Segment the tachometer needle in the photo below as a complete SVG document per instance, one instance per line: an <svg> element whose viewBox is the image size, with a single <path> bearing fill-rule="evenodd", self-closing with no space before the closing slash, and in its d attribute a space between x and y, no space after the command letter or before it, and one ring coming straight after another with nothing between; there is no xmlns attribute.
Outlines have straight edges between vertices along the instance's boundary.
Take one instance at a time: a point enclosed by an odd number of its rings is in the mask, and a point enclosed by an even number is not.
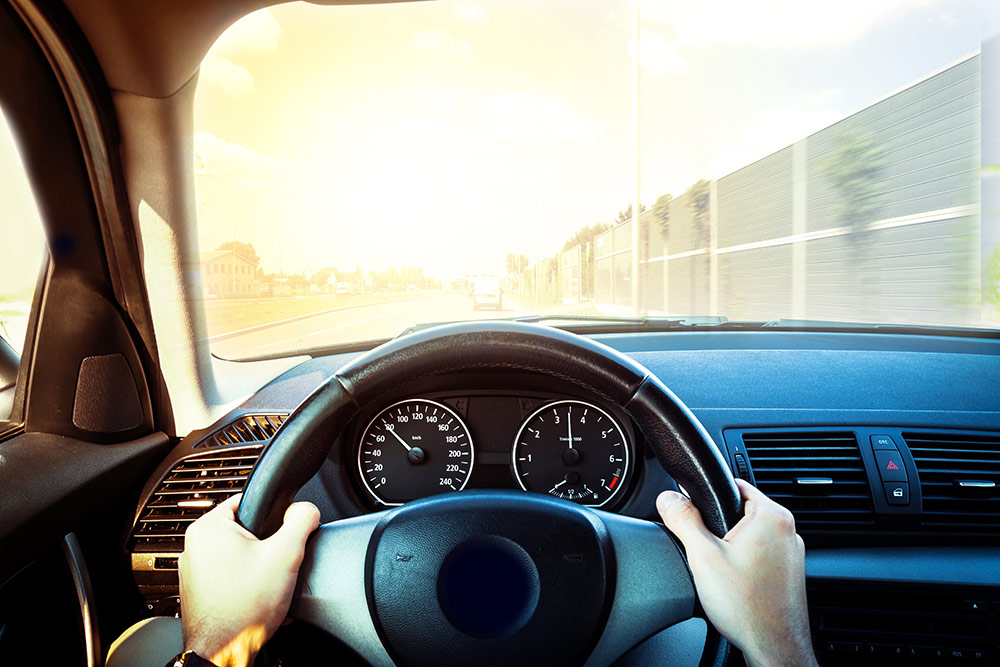
<svg viewBox="0 0 1000 667"><path fill-rule="evenodd" d="M411 451L411 446L406 443L401 436L400 436L393 430L389 430L390 433L405 447L407 451Z"/></svg>
<svg viewBox="0 0 1000 667"><path fill-rule="evenodd" d="M571 412L571 407L567 417L569 449L573 449L572 423Z"/></svg>

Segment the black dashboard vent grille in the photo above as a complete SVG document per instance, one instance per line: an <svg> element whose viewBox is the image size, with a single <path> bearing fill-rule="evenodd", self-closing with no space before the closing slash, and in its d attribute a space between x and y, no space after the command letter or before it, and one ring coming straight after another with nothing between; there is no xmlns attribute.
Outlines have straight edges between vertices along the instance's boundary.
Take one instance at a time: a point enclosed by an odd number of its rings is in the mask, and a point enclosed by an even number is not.
<svg viewBox="0 0 1000 667"><path fill-rule="evenodd" d="M133 532L133 544L137 551L182 551L183 537L188 525L225 499L243 490L250 473L261 453L263 444L226 449L222 451L201 453L182 459L169 470L146 504Z"/></svg>
<svg viewBox="0 0 1000 667"><path fill-rule="evenodd" d="M856 439L852 433L824 432L780 432L754 433L742 433L756 486L768 496L792 511L800 528L813 529L856 528L875 524L870 486Z"/></svg>
<svg viewBox="0 0 1000 667"><path fill-rule="evenodd" d="M902 433L909 448L919 473L923 503L922 523L925 528L966 532L971 529L992 532L1000 531L1000 436L945 433Z"/></svg>
<svg viewBox="0 0 1000 667"><path fill-rule="evenodd" d="M286 418L287 414L256 414L252 415L245 415L211 434L196 445L195 449L235 445L249 443L259 443L269 441L280 427Z"/></svg>

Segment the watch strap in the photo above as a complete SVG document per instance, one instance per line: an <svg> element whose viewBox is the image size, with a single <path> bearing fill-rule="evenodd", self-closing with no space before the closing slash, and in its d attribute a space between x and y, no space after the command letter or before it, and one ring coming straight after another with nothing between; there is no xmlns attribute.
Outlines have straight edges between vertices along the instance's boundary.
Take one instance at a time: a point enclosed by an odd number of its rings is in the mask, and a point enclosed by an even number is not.
<svg viewBox="0 0 1000 667"><path fill-rule="evenodd" d="M215 664L194 652L189 650L177 655L166 664L165 667L217 667Z"/></svg>

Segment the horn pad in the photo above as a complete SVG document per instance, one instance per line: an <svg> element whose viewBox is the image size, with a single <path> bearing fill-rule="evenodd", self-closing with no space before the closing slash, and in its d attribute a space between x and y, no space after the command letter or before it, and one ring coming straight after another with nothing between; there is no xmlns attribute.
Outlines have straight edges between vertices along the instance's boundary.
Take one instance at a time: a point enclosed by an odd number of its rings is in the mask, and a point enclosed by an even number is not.
<svg viewBox="0 0 1000 667"><path fill-rule="evenodd" d="M597 515L573 503L540 495L499 491L485 491L443 495L413 502L390 512L376 530L369 547L366 566L366 591L379 634L395 662L401 666L433 664L443 666L467 664L471 654L483 665L539 664L554 665L579 665L585 661L604 628L611 592L608 585L613 579L613 554L607 532Z"/></svg>

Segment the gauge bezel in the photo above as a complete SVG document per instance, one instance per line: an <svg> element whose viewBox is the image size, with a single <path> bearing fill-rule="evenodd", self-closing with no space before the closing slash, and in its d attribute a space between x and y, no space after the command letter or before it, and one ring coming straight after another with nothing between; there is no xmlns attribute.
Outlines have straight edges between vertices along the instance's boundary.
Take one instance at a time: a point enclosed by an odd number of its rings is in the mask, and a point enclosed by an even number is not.
<svg viewBox="0 0 1000 667"><path fill-rule="evenodd" d="M523 491L531 493L537 491L530 491L522 481L517 465L517 447L525 428L540 413L560 405L569 403L583 406L597 411L610 420L621 436L625 457L622 476L615 490L600 504L576 503L585 507L600 508L617 501L621 496L621 490L631 481L632 465L631 450L633 446L624 428L615 417L610 414L608 410L588 401L579 399L562 399L544 403L528 415L522 422L518 429L512 444L510 459L512 474L517 484Z"/></svg>
<svg viewBox="0 0 1000 667"><path fill-rule="evenodd" d="M438 401L425 398L407 398L395 402L377 410L360 434L356 444L357 453L356 462L359 476L366 491L380 505L388 507L396 507L405 504L405 502L399 503L388 502L379 496L370 486L365 474L362 463L363 447L363 442L370 429L377 419L386 412L400 405L410 403L424 403L442 409L453 417L460 424L466 435L470 454L470 459L468 472L461 486L454 491L447 492L460 492L465 488L472 476L475 464L475 447L471 431L466 423L454 409ZM415 500L429 496L425 495L411 500Z"/></svg>

